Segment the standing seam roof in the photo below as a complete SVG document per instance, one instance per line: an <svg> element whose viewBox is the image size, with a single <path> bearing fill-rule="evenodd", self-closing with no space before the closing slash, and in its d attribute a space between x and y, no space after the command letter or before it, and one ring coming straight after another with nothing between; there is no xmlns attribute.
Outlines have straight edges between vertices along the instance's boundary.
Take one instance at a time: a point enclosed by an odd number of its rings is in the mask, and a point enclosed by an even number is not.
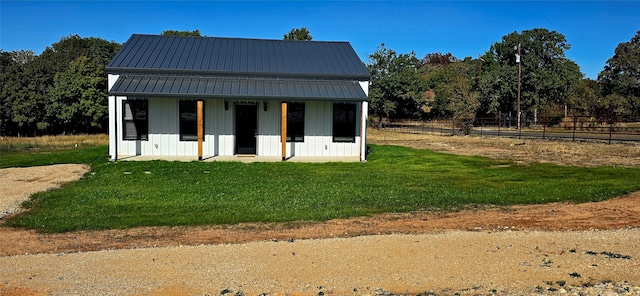
<svg viewBox="0 0 640 296"><path fill-rule="evenodd" d="M277 79L253 78L205 77L171 76L135 75L122 75L116 82L110 91L110 95L146 96L224 98L269 98L315 100L332 100L357 101L368 100L367 96L359 85L358 81L338 80L325 80Z"/></svg>
<svg viewBox="0 0 640 296"><path fill-rule="evenodd" d="M130 38L106 67L109 73L155 72L160 73L175 72L196 74L201 73L232 75L288 76L301 77L330 77L359 80L368 80L370 76L366 68L348 42L298 41L228 38L160 35L144 35L134 34Z"/></svg>

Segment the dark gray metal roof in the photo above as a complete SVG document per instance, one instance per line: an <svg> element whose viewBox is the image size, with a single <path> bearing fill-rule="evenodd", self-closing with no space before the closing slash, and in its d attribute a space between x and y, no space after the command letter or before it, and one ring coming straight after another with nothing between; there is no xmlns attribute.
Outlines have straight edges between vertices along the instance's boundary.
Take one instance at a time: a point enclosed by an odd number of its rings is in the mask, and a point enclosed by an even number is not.
<svg viewBox="0 0 640 296"><path fill-rule="evenodd" d="M169 73L223 75L243 75L269 77L334 78L360 80L369 80L370 75L364 65L348 42L297 41L229 38L160 35L144 35L134 34L130 38L106 67L107 72L115 74L130 73Z"/></svg>
<svg viewBox="0 0 640 296"><path fill-rule="evenodd" d="M109 92L112 95L159 97L175 97L186 98L190 97L205 98L248 99L283 99L353 101L369 100L357 81L341 80L314 80L292 79L248 78L226 77L163 76L153 75L121 75Z"/></svg>

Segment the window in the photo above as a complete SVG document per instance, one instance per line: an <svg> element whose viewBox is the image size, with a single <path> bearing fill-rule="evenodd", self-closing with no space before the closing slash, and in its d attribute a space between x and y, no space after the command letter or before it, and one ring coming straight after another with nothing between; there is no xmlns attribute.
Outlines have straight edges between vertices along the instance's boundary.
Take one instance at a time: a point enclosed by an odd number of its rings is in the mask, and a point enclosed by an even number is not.
<svg viewBox="0 0 640 296"><path fill-rule="evenodd" d="M181 141L198 141L197 134L198 127L197 122L197 101L179 101L179 112L180 120L179 124L180 138Z"/></svg>
<svg viewBox="0 0 640 296"><path fill-rule="evenodd" d="M305 103L288 103L287 110L287 131L286 142L304 142L304 132L305 110Z"/></svg>
<svg viewBox="0 0 640 296"><path fill-rule="evenodd" d="M147 100L125 100L123 103L123 140L148 140L148 119L147 115L148 111L148 107Z"/></svg>
<svg viewBox="0 0 640 296"><path fill-rule="evenodd" d="M356 127L356 104L333 104L333 142L348 142L355 143Z"/></svg>

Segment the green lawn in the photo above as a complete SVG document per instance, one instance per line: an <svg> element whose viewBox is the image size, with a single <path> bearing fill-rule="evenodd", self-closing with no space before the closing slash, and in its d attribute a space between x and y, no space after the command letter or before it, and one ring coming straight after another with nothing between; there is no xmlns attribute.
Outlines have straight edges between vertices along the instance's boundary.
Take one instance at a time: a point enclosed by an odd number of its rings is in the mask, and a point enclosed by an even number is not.
<svg viewBox="0 0 640 296"><path fill-rule="evenodd" d="M47 150L44 152L8 152L0 150L0 168L15 167L24 167L46 165L68 163L73 163L80 164L85 163L99 166L102 163L106 162L108 158L107 153L108 146L106 145L78 149L66 150L61 151L57 150Z"/></svg>
<svg viewBox="0 0 640 296"><path fill-rule="evenodd" d="M394 146L373 146L367 163L303 163L171 162L158 161L144 162L107 162L105 146L77 151L75 157L92 164L93 170L80 180L57 189L35 194L27 205L30 210L7 221L7 225L37 229L46 232L61 232L79 230L116 229L142 226L224 224L244 222L278 222L308 220L317 221L386 212L402 212L426 209L458 209L471 204L505 205L562 201L581 202L602 200L640 190L640 169L604 167L596 168L566 167L548 164L522 165L480 157L460 156ZM56 159L67 163L67 152L28 156L29 165L52 163ZM8 163L19 164L21 155L3 157L2 166Z"/></svg>

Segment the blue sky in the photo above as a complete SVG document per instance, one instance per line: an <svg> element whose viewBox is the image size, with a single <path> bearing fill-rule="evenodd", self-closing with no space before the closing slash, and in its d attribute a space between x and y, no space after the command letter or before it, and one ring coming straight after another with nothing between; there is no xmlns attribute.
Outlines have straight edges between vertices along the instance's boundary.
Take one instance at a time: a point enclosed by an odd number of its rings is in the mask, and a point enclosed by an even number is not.
<svg viewBox="0 0 640 296"><path fill-rule="evenodd" d="M85 37L98 37L123 44L133 33L158 34L165 30L199 30L207 36L279 39L293 28L308 27L314 40L349 41L364 62L368 62L368 56L382 43L399 53L415 52L418 58L433 52L451 53L458 58L475 57L487 51L492 44L511 32L539 28L554 30L566 36L568 43L573 46L565 55L576 62L588 78L595 79L620 42L628 42L640 28L640 1L570 1L566 2L548 1L345 1L279 1L162 1L24 1L2 0L0 4L0 48L6 51L28 49L40 54L44 49L64 36L75 34Z"/></svg>

